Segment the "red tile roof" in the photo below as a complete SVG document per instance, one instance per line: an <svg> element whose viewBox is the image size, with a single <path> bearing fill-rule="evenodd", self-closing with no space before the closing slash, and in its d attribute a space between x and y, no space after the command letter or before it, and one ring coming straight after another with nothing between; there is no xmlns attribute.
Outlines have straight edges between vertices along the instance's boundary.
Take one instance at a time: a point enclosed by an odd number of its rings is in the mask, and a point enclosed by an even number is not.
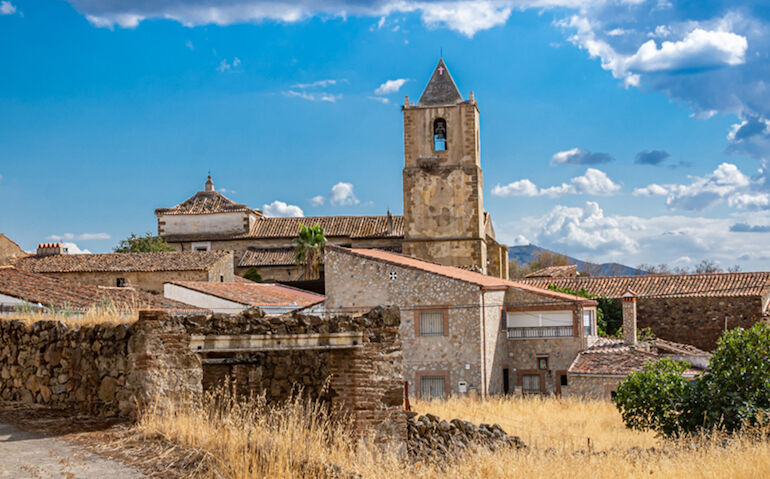
<svg viewBox="0 0 770 479"><path fill-rule="evenodd" d="M351 249L328 245L327 250L350 254L365 258L389 263L399 266L415 269L474 284L486 289L505 290L509 288L513 288L565 301L575 301L590 304L596 304L593 300L540 288L519 282L503 279L455 267L442 265L391 252L375 249Z"/></svg>
<svg viewBox="0 0 770 479"><path fill-rule="evenodd" d="M557 278L526 278L517 280L531 285L545 288L552 284L560 288L576 290L584 289L593 295L614 298L620 298L626 290L631 289L640 297L683 297L706 296L757 296L765 294L770 290L770 272L743 272L733 273L683 274L635 276Z"/></svg>
<svg viewBox="0 0 770 479"><path fill-rule="evenodd" d="M561 266L552 266L541 269L527 275L526 278L568 278L566 277L572 278L577 276L577 265L565 265Z"/></svg>
<svg viewBox="0 0 770 479"><path fill-rule="evenodd" d="M635 347L627 345L620 339L599 338L592 346L578 354L568 369L569 374L603 375L624 376L644 369L644 365L658 360L666 356L689 356L701 358L711 355L693 346L657 339L652 342L650 351L645 350L641 344ZM696 375L697 371L688 369L684 375Z"/></svg>
<svg viewBox="0 0 770 479"><path fill-rule="evenodd" d="M102 304L106 299L120 309L157 309L181 311L202 311L201 309L179 302L131 288L117 288L96 286L77 283L49 277L44 275L24 271L8 266L0 267L0 294L23 300L32 303L39 303L46 307L51 306L62 308L87 309L92 306Z"/></svg>
<svg viewBox="0 0 770 479"><path fill-rule="evenodd" d="M249 248L243 255L240 260L238 266L243 267L270 266L282 266L295 265L295 256L293 248Z"/></svg>
<svg viewBox="0 0 770 479"><path fill-rule="evenodd" d="M180 286L241 304L253 306L262 306L267 305L282 306L295 304L301 306L305 306L322 302L325 298L321 295L311 292L274 283L216 282L182 281L171 282L172 284Z"/></svg>
<svg viewBox="0 0 770 479"><path fill-rule="evenodd" d="M299 223L310 225L319 224L323 229L326 237L365 238L390 238L394 239L403 238L403 216L381 216L337 216L315 217L268 217L262 216L255 221L248 234L219 234L215 233L185 234L166 234L162 237L169 242L238 239L264 239L271 238L290 239L297 236L299 229Z"/></svg>
<svg viewBox="0 0 770 479"><path fill-rule="evenodd" d="M200 191L183 202L171 208L159 208L155 210L156 215L200 215L221 213L248 212L252 211L247 205L234 202L220 193L212 190L213 191ZM257 214L262 214L258 211Z"/></svg>
<svg viewBox="0 0 770 479"><path fill-rule="evenodd" d="M66 254L46 256L39 256L35 255L19 259L13 265L20 270L42 273L65 272L143 272L166 271L206 271L213 267L218 262L232 253L225 251L196 252L183 252L120 253L98 254Z"/></svg>

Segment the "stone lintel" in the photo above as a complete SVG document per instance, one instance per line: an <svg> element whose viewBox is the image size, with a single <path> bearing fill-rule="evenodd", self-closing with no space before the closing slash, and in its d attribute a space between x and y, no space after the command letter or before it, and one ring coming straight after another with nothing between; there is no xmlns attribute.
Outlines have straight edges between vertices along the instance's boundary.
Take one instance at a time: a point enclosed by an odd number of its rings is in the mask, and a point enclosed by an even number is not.
<svg viewBox="0 0 770 479"><path fill-rule="evenodd" d="M342 332L325 334L318 333L306 334L272 335L191 335L190 342L190 349L195 352L249 352L272 351L313 350L346 349L360 347L363 341L363 332Z"/></svg>

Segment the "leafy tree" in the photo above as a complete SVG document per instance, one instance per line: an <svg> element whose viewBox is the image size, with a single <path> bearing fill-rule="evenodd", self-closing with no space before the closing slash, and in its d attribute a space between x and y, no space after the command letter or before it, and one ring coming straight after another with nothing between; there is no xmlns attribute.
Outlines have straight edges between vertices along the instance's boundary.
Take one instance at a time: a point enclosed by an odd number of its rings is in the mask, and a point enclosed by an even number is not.
<svg viewBox="0 0 770 479"><path fill-rule="evenodd" d="M694 271L696 273L715 273L723 271L714 261L704 259L699 263L695 266Z"/></svg>
<svg viewBox="0 0 770 479"><path fill-rule="evenodd" d="M663 359L646 365L643 371L630 374L626 380L617 388L614 401L620 412L623 420L628 428L638 430L656 430L668 435L676 434L680 429L679 418L681 411L681 402L688 392L690 386L688 380L681 375L690 365L687 363Z"/></svg>
<svg viewBox="0 0 770 479"><path fill-rule="evenodd" d="M510 277L515 278L523 277L531 273L550 266L565 266L569 264L568 258L564 255L547 250L542 250L537 252L532 260L528 264L524 265L516 260L509 264L509 273Z"/></svg>
<svg viewBox="0 0 770 479"><path fill-rule="evenodd" d="M256 267L251 267L246 270L242 276L245 278L255 282L262 283L263 279L260 274Z"/></svg>
<svg viewBox="0 0 770 479"><path fill-rule="evenodd" d="M313 226L309 226L299 223L300 229L298 237L293 239L295 246L295 262L298 264L304 264L306 270L305 279L317 278L323 255L323 248L325 247L326 241L322 227L318 224Z"/></svg>
<svg viewBox="0 0 770 479"><path fill-rule="evenodd" d="M121 241L113 250L116 253L152 252L164 252L175 251L175 249L166 243L163 238L151 235L150 233L146 233L145 236L138 236L132 232L128 238Z"/></svg>
<svg viewBox="0 0 770 479"><path fill-rule="evenodd" d="M680 375L688 365L664 360L646 367L644 371L632 374L618 387L615 402L627 426L636 429L652 429L669 436L712 430L718 428L730 432L767 423L770 418L770 327L758 322L750 329L738 328L725 332L719 340L708 371L693 381L688 381Z"/></svg>

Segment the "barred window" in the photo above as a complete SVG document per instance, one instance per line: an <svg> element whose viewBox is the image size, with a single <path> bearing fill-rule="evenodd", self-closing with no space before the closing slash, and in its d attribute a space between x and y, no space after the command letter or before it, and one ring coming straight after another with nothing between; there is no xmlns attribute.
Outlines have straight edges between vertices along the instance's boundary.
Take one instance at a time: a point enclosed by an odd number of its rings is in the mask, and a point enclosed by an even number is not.
<svg viewBox="0 0 770 479"><path fill-rule="evenodd" d="M442 336L445 334L444 327L444 311L420 311L419 316L419 330L420 336Z"/></svg>
<svg viewBox="0 0 770 479"><path fill-rule="evenodd" d="M443 376L422 376L420 379L420 390L421 398L427 399L440 398L445 398L445 386L446 378Z"/></svg>

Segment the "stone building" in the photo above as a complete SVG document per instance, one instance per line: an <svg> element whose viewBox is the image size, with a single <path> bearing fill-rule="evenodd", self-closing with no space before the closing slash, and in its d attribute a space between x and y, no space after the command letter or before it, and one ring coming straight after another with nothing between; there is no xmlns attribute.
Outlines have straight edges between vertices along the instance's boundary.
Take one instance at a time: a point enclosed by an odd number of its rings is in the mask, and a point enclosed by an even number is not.
<svg viewBox="0 0 770 479"><path fill-rule="evenodd" d="M18 258L23 257L28 255L20 246L5 235L0 232L0 265L9 263Z"/></svg>
<svg viewBox="0 0 770 479"><path fill-rule="evenodd" d="M482 395L511 393L518 388L530 392L558 392L559 374L564 374L577 353L589 345L596 337L595 301L543 289L454 267L446 266L390 252L371 249L351 249L329 246L326 253L326 309L329 314L363 311L374 305L397 305L402 311L401 336L403 342L404 372L412 393L418 396L441 396L474 392Z"/></svg>
<svg viewBox="0 0 770 479"><path fill-rule="evenodd" d="M164 297L184 303L211 310L216 313L234 314L250 308L257 307L269 315L279 315L324 302L324 296L311 292L276 283L257 283L243 279L239 281L231 282L177 281L164 284Z"/></svg>
<svg viewBox="0 0 770 479"><path fill-rule="evenodd" d="M120 310L156 309L163 310L204 312L202 309L146 292L128 287L119 288L90 285L54 278L41 274L23 271L10 266L0 266L0 312L13 312L19 308L35 309L40 308L59 310L64 309L77 312L108 304Z"/></svg>
<svg viewBox="0 0 770 479"><path fill-rule="evenodd" d="M406 100L403 106L404 130L404 164L403 177L404 215L360 216L341 216L286 218L265 217L261 211L234 202L215 190L210 176L206 182L204 189L173 208L157 208L158 234L179 251L229 250L235 252L236 272L242 273L249 268L256 268L263 279L311 287L305 282L323 282L321 278L306 278L305 270L294 263L292 240L298 235L299 223L310 225L318 224L323 228L329 244L357 248L375 248L398 252L447 265L456 266L503 278L508 278L508 249L497 242L490 215L484 211L480 156L479 109L472 93L468 100L463 100L442 59L438 64L417 105Z"/></svg>
<svg viewBox="0 0 770 479"><path fill-rule="evenodd" d="M717 340L725 330L737 327L749 328L758 321L770 322L770 272L743 272L737 273L680 274L664 275L556 278L525 278L518 281L545 289L550 285L575 291L583 289L594 296L619 299L629 289L636 293L638 300L638 324L640 328L650 328L657 337L685 344L690 344L705 350L715 349Z"/></svg>
<svg viewBox="0 0 770 479"><path fill-rule="evenodd" d="M234 281L233 262L233 253L225 251L197 252L110 253L106 254L66 254L59 243L41 245L37 254L16 260L13 265L20 270L32 272L80 283L109 287L131 287L162 294L164 283L175 281L207 281L230 282Z"/></svg>

